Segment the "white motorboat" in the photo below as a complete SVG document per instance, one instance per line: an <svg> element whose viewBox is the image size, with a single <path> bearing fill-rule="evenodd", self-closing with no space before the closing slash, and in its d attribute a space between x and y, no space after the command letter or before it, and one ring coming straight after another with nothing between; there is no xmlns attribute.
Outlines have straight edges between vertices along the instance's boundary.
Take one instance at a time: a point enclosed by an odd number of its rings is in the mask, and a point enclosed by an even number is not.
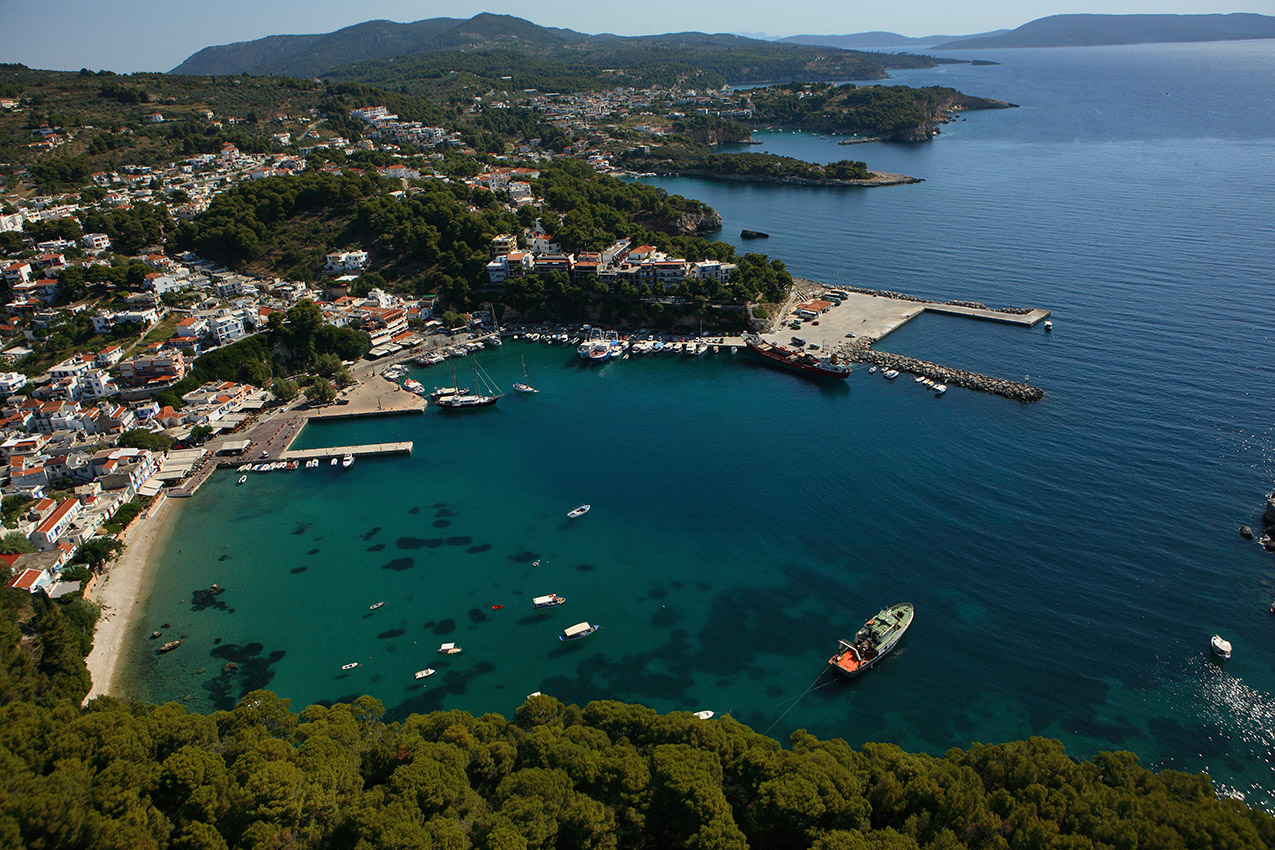
<svg viewBox="0 0 1275 850"><path fill-rule="evenodd" d="M455 643L450 642L441 644L438 650L439 654L450 655L460 654L462 652L462 648L458 647Z"/></svg>
<svg viewBox="0 0 1275 850"><path fill-rule="evenodd" d="M1048 320L1044 322L1044 332L1051 332L1053 327L1052 321Z"/></svg>
<svg viewBox="0 0 1275 850"><path fill-rule="evenodd" d="M369 610L375 610L383 606L385 603L384 601L380 601L369 606Z"/></svg>
<svg viewBox="0 0 1275 850"><path fill-rule="evenodd" d="M893 369L887 369L882 372L884 378L888 380L893 380L897 378L900 374L897 370Z"/></svg>
<svg viewBox="0 0 1275 850"><path fill-rule="evenodd" d="M342 665L341 670L348 670L353 669L361 665L357 662L354 662Z"/></svg>
<svg viewBox="0 0 1275 850"><path fill-rule="evenodd" d="M599 626L589 624L588 622L580 622L563 630L563 634L558 637L562 641L567 641L579 639L586 637L596 632Z"/></svg>
<svg viewBox="0 0 1275 850"><path fill-rule="evenodd" d="M874 365L873 365L868 370L870 374L874 374L878 371L878 367Z"/></svg>
<svg viewBox="0 0 1275 850"><path fill-rule="evenodd" d="M247 480L247 475L241 475L237 482L238 485L243 485Z"/></svg>
<svg viewBox="0 0 1275 850"><path fill-rule="evenodd" d="M341 459L341 467L347 469L352 466L354 462L354 458L352 454L346 453Z"/></svg>
<svg viewBox="0 0 1275 850"><path fill-rule="evenodd" d="M693 712L693 716L694 716L702 720L707 720L715 716L715 712L711 710L703 710L701 711Z"/></svg>
<svg viewBox="0 0 1275 850"><path fill-rule="evenodd" d="M738 346L732 345L730 349L730 353L735 355L738 351Z"/></svg>
<svg viewBox="0 0 1275 850"><path fill-rule="evenodd" d="M942 383L937 383L933 385L933 389L937 397L938 396L943 395L947 390L947 385Z"/></svg>
<svg viewBox="0 0 1275 850"><path fill-rule="evenodd" d="M331 467L332 466L337 466L340 462L338 458L334 457L333 457L330 462Z"/></svg>
<svg viewBox="0 0 1275 850"><path fill-rule="evenodd" d="M539 392L538 390L528 384L520 382L516 382L511 385L515 391L528 394L535 394Z"/></svg>
<svg viewBox="0 0 1275 850"><path fill-rule="evenodd" d="M563 604L566 599L555 594L533 597L533 608L538 609L555 607Z"/></svg>
<svg viewBox="0 0 1275 850"><path fill-rule="evenodd" d="M1211 651L1216 655L1224 659L1230 659L1232 652L1232 645L1229 641L1224 639L1220 635L1214 634L1211 639Z"/></svg>
<svg viewBox="0 0 1275 850"><path fill-rule="evenodd" d="M426 668L417 672L413 675L416 680L420 680L428 677L434 675L436 671L432 668Z"/></svg>
<svg viewBox="0 0 1275 850"><path fill-rule="evenodd" d="M586 513L591 509L591 505L587 504L583 504L567 513L568 518L574 519L584 515Z"/></svg>

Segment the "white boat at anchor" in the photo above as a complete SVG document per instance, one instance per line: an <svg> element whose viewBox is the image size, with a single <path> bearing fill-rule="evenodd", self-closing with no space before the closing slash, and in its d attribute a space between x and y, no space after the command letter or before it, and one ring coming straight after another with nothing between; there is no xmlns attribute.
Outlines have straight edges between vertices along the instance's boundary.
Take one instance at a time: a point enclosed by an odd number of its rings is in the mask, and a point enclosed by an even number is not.
<svg viewBox="0 0 1275 850"><path fill-rule="evenodd" d="M580 639L591 635L598 630L599 626L591 624L587 622L581 622L564 629L563 633L558 637L562 641L567 641Z"/></svg>
<svg viewBox="0 0 1275 850"><path fill-rule="evenodd" d="M348 670L356 668L361 665L357 662L353 662L342 665L341 670Z"/></svg>
<svg viewBox="0 0 1275 850"><path fill-rule="evenodd" d="M435 674L437 672L432 668L425 668L425 669L418 671L414 674L414 679L419 680L426 678Z"/></svg>
<svg viewBox="0 0 1275 850"><path fill-rule="evenodd" d="M1232 645L1230 641L1226 640L1216 633L1212 637L1210 643L1212 653L1224 659L1230 659L1232 652Z"/></svg>
<svg viewBox="0 0 1275 850"><path fill-rule="evenodd" d="M369 606L369 610L374 610L378 609L386 603L384 601L380 601Z"/></svg>
<svg viewBox="0 0 1275 850"><path fill-rule="evenodd" d="M882 373L884 378L888 380L893 380L899 377L899 372L894 369L885 369Z"/></svg>
<svg viewBox="0 0 1275 850"><path fill-rule="evenodd" d="M561 597L555 594L549 594L549 595L533 597L533 609L539 609L555 607L561 605L566 601L564 597Z"/></svg>
<svg viewBox="0 0 1275 850"><path fill-rule="evenodd" d="M700 711L692 712L692 715L702 720L707 720L715 716L715 712L711 710L704 710Z"/></svg>
<svg viewBox="0 0 1275 850"><path fill-rule="evenodd" d="M568 512L567 517L573 519L583 516L586 513L591 509L591 505L587 504L583 504Z"/></svg>
<svg viewBox="0 0 1275 850"><path fill-rule="evenodd" d="M241 475L237 482L237 485L241 485L247 482L247 475Z"/></svg>
<svg viewBox="0 0 1275 850"><path fill-rule="evenodd" d="M441 644L438 650L439 654L450 655L460 654L463 650L454 643L450 642Z"/></svg>

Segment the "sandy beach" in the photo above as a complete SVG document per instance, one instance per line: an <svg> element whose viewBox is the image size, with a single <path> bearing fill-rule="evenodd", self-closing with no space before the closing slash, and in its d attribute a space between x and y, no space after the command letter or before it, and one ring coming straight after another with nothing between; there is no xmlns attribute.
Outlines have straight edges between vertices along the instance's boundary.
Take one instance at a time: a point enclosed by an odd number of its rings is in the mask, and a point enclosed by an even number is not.
<svg viewBox="0 0 1275 850"><path fill-rule="evenodd" d="M173 505L174 499L167 499L145 519L139 519L128 535L123 553L94 591L93 599L101 605L102 612L95 631L93 648L85 661L92 678L92 687L85 701L112 692L118 665L124 645L134 620L134 614L148 587L153 564L152 553L155 547L165 545L171 533L173 522L181 507Z"/></svg>

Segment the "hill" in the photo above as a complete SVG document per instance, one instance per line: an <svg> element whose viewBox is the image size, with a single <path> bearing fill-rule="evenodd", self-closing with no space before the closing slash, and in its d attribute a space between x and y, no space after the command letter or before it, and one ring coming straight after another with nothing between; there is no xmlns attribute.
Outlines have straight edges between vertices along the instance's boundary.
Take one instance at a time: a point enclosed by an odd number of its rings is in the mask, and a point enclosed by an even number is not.
<svg viewBox="0 0 1275 850"><path fill-rule="evenodd" d="M190 75L275 74L406 85L411 93L439 92L456 82L448 77L471 74L475 83L513 89L534 87L576 91L598 87L663 85L688 80L699 86L792 79L881 79L891 67L928 67L935 63L928 57L877 55L752 39L731 35L688 32L636 37L594 35L543 27L514 16L482 14L466 20L439 18L404 24L376 20L323 35L273 36L255 41L205 48L181 63L172 73Z"/></svg>
<svg viewBox="0 0 1275 850"><path fill-rule="evenodd" d="M825 35L803 34L784 37L775 40L784 43L818 46L833 47L844 49L876 49L890 47L928 47L944 42L990 37L1009 32L1006 28L987 32L960 36L946 35L934 35L922 37L908 37L897 33L884 31L874 31L840 35Z"/></svg>
<svg viewBox="0 0 1275 850"><path fill-rule="evenodd" d="M1248 13L1197 15L1109 15L1083 14L1051 16L1035 20L1002 34L956 40L934 45L935 49L951 50L963 49L1084 46L1171 42L1195 42L1275 38L1275 17Z"/></svg>

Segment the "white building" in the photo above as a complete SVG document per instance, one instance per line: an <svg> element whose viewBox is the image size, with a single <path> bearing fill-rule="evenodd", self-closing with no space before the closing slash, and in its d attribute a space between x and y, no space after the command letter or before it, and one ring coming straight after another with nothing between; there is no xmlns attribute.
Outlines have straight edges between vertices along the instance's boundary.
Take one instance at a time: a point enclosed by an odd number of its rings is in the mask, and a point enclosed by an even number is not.
<svg viewBox="0 0 1275 850"><path fill-rule="evenodd" d="M0 396L6 397L12 395L27 384L27 377L21 373L13 372L0 374Z"/></svg>
<svg viewBox="0 0 1275 850"><path fill-rule="evenodd" d="M327 255L324 271L332 273L338 273L363 270L367 266L369 254L365 251L352 251L350 252L335 252Z"/></svg>
<svg viewBox="0 0 1275 850"><path fill-rule="evenodd" d="M89 234L84 234L81 238L81 243L83 247L89 250L103 250L110 247L111 243L109 238L106 234L98 233L93 233Z"/></svg>

